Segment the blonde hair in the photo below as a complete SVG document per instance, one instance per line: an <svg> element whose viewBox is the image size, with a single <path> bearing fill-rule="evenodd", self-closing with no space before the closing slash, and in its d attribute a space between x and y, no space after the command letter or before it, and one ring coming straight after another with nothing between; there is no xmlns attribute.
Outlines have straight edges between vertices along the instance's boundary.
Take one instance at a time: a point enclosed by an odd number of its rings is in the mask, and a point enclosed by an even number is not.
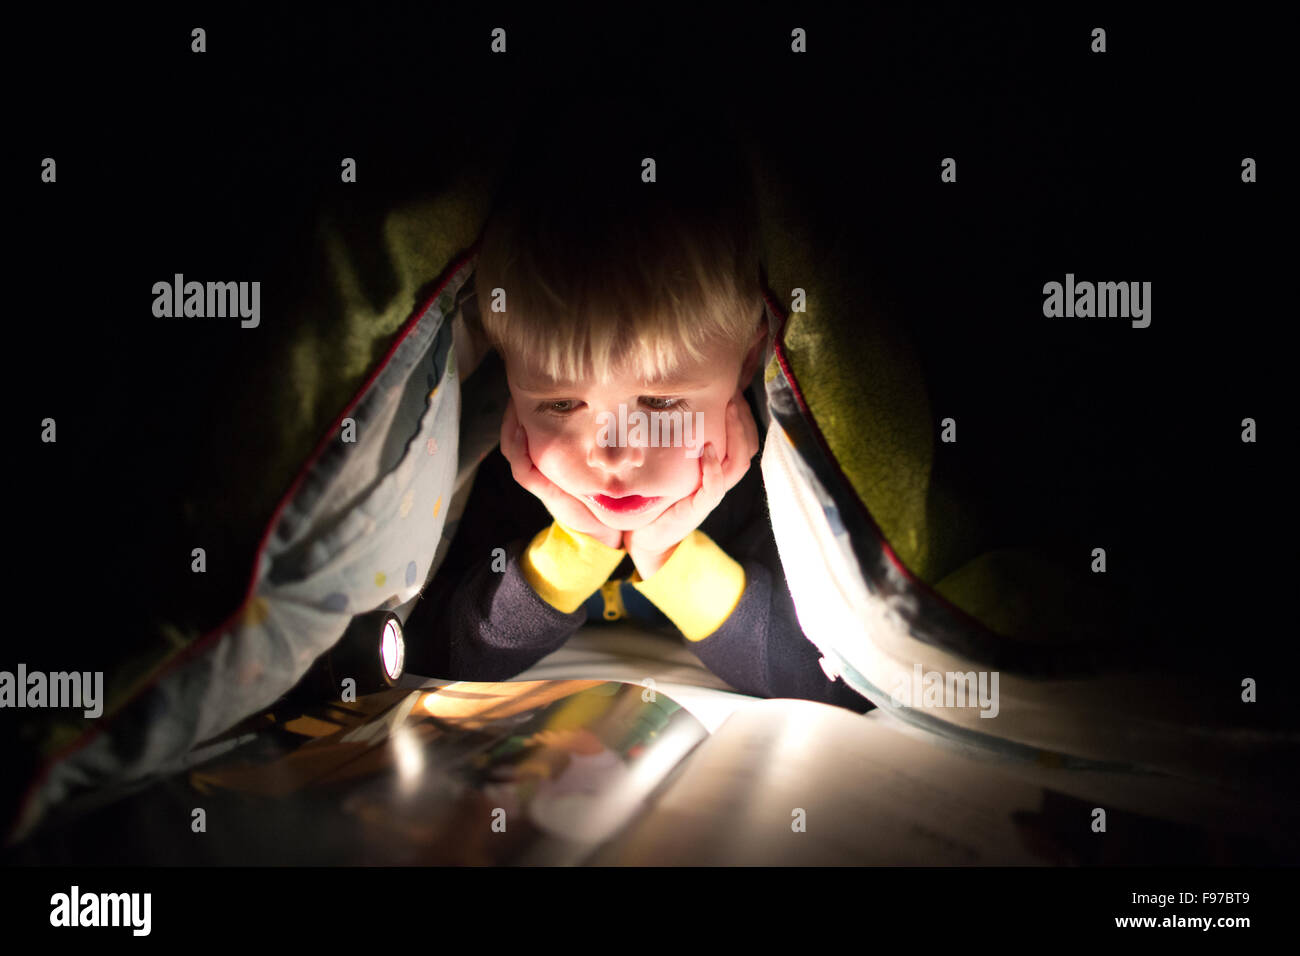
<svg viewBox="0 0 1300 956"><path fill-rule="evenodd" d="M753 343L763 319L759 225L751 169L733 145L735 133L729 119L651 108L633 114L620 103L604 104L615 118L594 123L584 109L549 116L521 132L514 159L504 174L479 243L474 279L480 335L503 355L519 355L542 374L556 380L608 383L614 375L632 373L651 383L671 376L687 358L698 362L716 342L731 344L741 354ZM642 159L654 157L657 182L642 182ZM505 311L492 312L494 289L504 290Z"/></svg>

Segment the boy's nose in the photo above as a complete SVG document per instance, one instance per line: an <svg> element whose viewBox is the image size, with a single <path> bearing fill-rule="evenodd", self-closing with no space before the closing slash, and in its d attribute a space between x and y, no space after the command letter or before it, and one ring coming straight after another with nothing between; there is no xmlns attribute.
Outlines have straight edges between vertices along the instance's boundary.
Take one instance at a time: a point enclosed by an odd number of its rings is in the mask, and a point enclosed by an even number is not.
<svg viewBox="0 0 1300 956"><path fill-rule="evenodd" d="M609 445L602 445L598 438L593 438L588 445L588 463L593 469L609 475L630 478L633 471L641 466L645 458L645 449L628 442L620 443L611 437Z"/></svg>

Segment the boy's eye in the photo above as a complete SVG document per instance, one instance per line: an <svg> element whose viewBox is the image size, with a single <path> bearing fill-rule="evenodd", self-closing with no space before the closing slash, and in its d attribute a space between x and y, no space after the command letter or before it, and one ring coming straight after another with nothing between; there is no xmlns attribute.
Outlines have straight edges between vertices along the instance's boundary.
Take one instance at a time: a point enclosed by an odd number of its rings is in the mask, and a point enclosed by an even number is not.
<svg viewBox="0 0 1300 956"><path fill-rule="evenodd" d="M682 399L666 398L655 398L651 397L646 399L647 404L651 404L652 408L659 411L676 410L684 410L686 406L686 402ZM657 402L671 403L660 405L652 404Z"/></svg>
<svg viewBox="0 0 1300 956"><path fill-rule="evenodd" d="M641 400L654 411L685 410L688 406L686 399L646 397ZM573 411L574 407L561 407L565 406L576 406L577 402L573 400L560 400L562 401L546 402L540 403L535 410L538 414L563 416Z"/></svg>
<svg viewBox="0 0 1300 956"><path fill-rule="evenodd" d="M571 404L571 402L563 401L555 402L544 402L538 405L535 411L539 414L563 415L568 413L571 409L557 407Z"/></svg>

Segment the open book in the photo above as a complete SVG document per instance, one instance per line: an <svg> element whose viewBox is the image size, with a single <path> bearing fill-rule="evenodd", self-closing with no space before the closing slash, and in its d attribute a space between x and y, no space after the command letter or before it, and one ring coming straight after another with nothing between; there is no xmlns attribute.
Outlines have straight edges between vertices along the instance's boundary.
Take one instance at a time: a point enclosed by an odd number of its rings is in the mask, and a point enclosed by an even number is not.
<svg viewBox="0 0 1300 956"><path fill-rule="evenodd" d="M190 783L212 801L230 800L221 816L239 819L244 845L226 844L232 862L315 864L764 865L975 865L1100 863L1241 862L1262 853L1263 841L1231 826L1253 816L1237 794L1207 784L1162 777L1079 772L965 752L878 709L864 715L810 701L781 699L746 701L713 732L662 692L631 683L587 679L487 683L459 682L422 690L393 690L321 709L284 727L311 740L272 757L244 747L190 772ZM1106 831L1096 830L1097 809L1106 812Z"/></svg>

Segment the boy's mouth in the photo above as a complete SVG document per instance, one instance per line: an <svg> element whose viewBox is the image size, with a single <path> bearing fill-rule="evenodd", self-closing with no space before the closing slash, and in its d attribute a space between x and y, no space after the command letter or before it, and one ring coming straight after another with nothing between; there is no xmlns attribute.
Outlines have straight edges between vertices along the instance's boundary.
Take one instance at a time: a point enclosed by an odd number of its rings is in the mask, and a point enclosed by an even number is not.
<svg viewBox="0 0 1300 956"><path fill-rule="evenodd" d="M588 496L588 499L606 511L617 514L634 514L645 510L652 506L658 501L660 497L647 497L632 495L614 498L599 494Z"/></svg>

